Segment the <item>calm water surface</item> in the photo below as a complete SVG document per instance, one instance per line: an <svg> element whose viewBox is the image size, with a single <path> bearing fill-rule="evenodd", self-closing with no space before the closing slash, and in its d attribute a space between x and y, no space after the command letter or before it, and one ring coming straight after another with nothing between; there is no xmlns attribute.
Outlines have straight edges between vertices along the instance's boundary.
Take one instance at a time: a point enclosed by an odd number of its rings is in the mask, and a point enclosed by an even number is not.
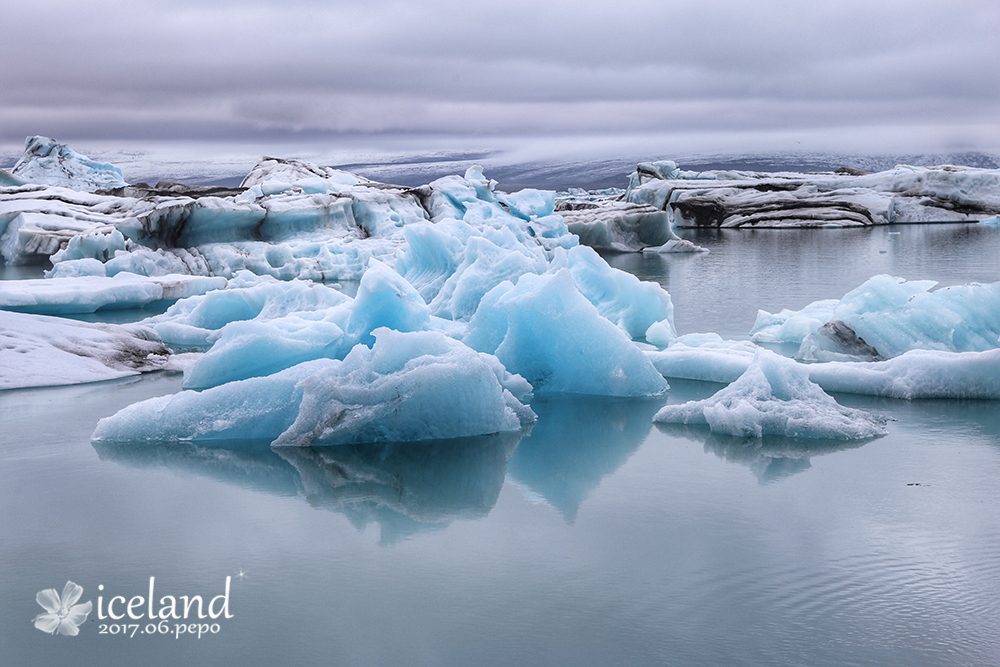
<svg viewBox="0 0 1000 667"><path fill-rule="evenodd" d="M229 443L225 448L93 446L88 439L98 419L140 399L179 391L180 377L161 374L134 380L0 393L0 665L660 665L1000 665L1000 406L996 402L906 401L837 396L844 403L894 416L888 436L864 443L721 439L701 430L661 429L650 422L659 405L709 396L718 385L675 381L667 398L635 401L562 396L536 397L532 404L540 419L529 435L406 445L273 451L260 443ZM728 337L746 337L758 309L799 308L817 298L839 297L877 272L952 283L1000 281L1000 232L972 225L930 225L858 230L685 232L712 253L694 256L610 255L609 262L670 289L680 332L716 331ZM77 637L52 637L33 628L37 592L72 580L85 588L81 601L145 595L153 575L157 595L222 595L226 576L232 577L228 617L206 636L101 634L95 608Z"/></svg>

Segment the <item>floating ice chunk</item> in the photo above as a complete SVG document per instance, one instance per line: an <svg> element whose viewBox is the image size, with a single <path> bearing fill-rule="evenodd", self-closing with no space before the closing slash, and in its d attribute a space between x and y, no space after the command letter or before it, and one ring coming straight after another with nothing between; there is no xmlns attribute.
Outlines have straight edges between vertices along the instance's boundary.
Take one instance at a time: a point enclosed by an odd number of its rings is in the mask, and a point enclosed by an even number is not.
<svg viewBox="0 0 1000 667"><path fill-rule="evenodd" d="M374 342L371 332L380 327L386 327L399 331L418 331L428 329L430 322L430 310L419 294L408 282L392 269L373 259L362 279L357 294L351 306L352 311L345 330L355 341L368 345Z"/></svg>
<svg viewBox="0 0 1000 667"><path fill-rule="evenodd" d="M51 261L56 265L61 262L80 259L94 259L104 262L115 256L116 252L129 249L130 243L118 229L110 229L74 236L68 241L66 246L51 256Z"/></svg>
<svg viewBox="0 0 1000 667"><path fill-rule="evenodd" d="M1000 216L995 216L978 221L978 224L997 227L1000 226Z"/></svg>
<svg viewBox="0 0 1000 667"><path fill-rule="evenodd" d="M477 198L486 201L496 201L493 192L497 182L484 176L483 171L483 167L479 165L474 165L466 170L464 180L468 183L475 189Z"/></svg>
<svg viewBox="0 0 1000 667"><path fill-rule="evenodd" d="M670 318L655 322L647 328L645 335L647 343L659 348L664 348L668 346L676 340L677 336L672 320Z"/></svg>
<svg viewBox="0 0 1000 667"><path fill-rule="evenodd" d="M663 407L654 417L654 422L693 424L707 424L713 432L737 436L760 438L765 435L776 435L799 438L841 439L848 440L870 438L885 434L888 418L841 406L817 385L810 381L807 367L761 348L747 370L740 378L708 399Z"/></svg>
<svg viewBox="0 0 1000 667"><path fill-rule="evenodd" d="M647 357L664 377L724 383L731 383L745 373L760 348L748 341L724 340L715 333L706 334L688 334L675 339L665 350L645 352Z"/></svg>
<svg viewBox="0 0 1000 667"><path fill-rule="evenodd" d="M0 187L18 187L30 183L27 180L16 176L4 169L0 169Z"/></svg>
<svg viewBox="0 0 1000 667"><path fill-rule="evenodd" d="M101 189L119 188L127 186L120 169L113 165L94 161L74 151L67 146L41 136L26 137L24 154L12 170L13 175L28 182L69 188L75 190L91 192Z"/></svg>
<svg viewBox="0 0 1000 667"><path fill-rule="evenodd" d="M495 357L475 352L461 343L434 332L402 333L380 328L375 332L376 343L371 349L358 345L346 358L335 374L312 376L303 383L303 399L297 420L275 441L274 446L427 440L516 431L535 421L535 414L508 389L513 388L523 397L530 388L522 377L510 375Z"/></svg>
<svg viewBox="0 0 1000 667"><path fill-rule="evenodd" d="M463 219L471 206L478 206L479 202L495 203L495 198L485 179L475 183L471 182L467 179L456 175L452 175L437 179L429 184L430 195L427 199L425 206L430 215L431 220L437 222L444 219ZM482 178L481 168L478 174Z"/></svg>
<svg viewBox="0 0 1000 667"><path fill-rule="evenodd" d="M118 378L164 368L171 353L150 329L134 325L92 324L55 317L0 311L0 389L77 384Z"/></svg>
<svg viewBox="0 0 1000 667"><path fill-rule="evenodd" d="M379 328L372 349L359 344L343 361L322 359L303 363L271 376L233 382L201 392L187 391L134 404L99 422L93 436L95 440L127 441L214 440L249 438L273 439L275 445L299 445L410 441L516 431L533 422L536 416L510 392L510 388L522 394L527 385L522 378L510 375L495 358L471 350L459 342L435 332L402 333Z"/></svg>
<svg viewBox="0 0 1000 667"><path fill-rule="evenodd" d="M89 233L102 226L89 219L81 219L65 216L55 211L21 211L6 215L0 214L0 261L11 264L33 264L38 263L59 250L61 246L77 235Z"/></svg>
<svg viewBox="0 0 1000 667"><path fill-rule="evenodd" d="M179 299L224 288L227 283L226 278L182 275L172 275L153 278L126 273L120 273L113 277L103 276L103 266L96 260L76 260L94 269L97 274L55 278L11 281L0 281L0 309L43 314L91 313L99 310L139 308L156 301Z"/></svg>
<svg viewBox="0 0 1000 667"><path fill-rule="evenodd" d="M447 220L434 224L421 222L404 228L405 250L400 251L395 263L395 268L421 295L427 303L431 303L441 290L446 281L456 270L462 258L466 243L475 231L467 224L457 220Z"/></svg>
<svg viewBox="0 0 1000 667"><path fill-rule="evenodd" d="M539 391L625 396L657 395L669 388L662 377L623 331L604 318L575 285L573 275L568 268L542 276L523 275L516 286L508 282L502 283L486 294L471 321L464 341L475 349L495 354L505 367L524 377Z"/></svg>
<svg viewBox="0 0 1000 667"><path fill-rule="evenodd" d="M806 358L811 349L821 347L833 352L829 345L813 338L809 345L804 342L807 336L814 334L826 323L838 321L853 331L856 337L883 357L895 357L911 349L931 349L957 351L982 351L998 347L1000 335L1000 282L987 285L971 284L928 291L936 284L932 281L909 281L885 275L873 277L838 301L830 300L816 302L797 312L785 310L776 316L760 311L752 333L753 339L759 341L801 342L804 347L799 354ZM855 354L851 345L845 345L841 351L847 354Z"/></svg>
<svg viewBox="0 0 1000 667"><path fill-rule="evenodd" d="M910 399L923 398L1000 398L1000 353L995 350L980 352L949 352L914 350L886 361L848 362L837 361L801 365L807 370L809 379L826 391ZM664 377L728 383L733 382L748 369L760 348L746 341L726 341L714 334L691 334L681 337L666 350L646 352L647 357Z"/></svg>
<svg viewBox="0 0 1000 667"><path fill-rule="evenodd" d="M949 352L926 350L912 350L890 360L872 363L848 362L833 362L808 365L809 378L828 391L892 397L906 399L937 398L1000 399L1000 349L979 352Z"/></svg>
<svg viewBox="0 0 1000 667"><path fill-rule="evenodd" d="M643 252L666 254L677 253L707 253L711 251L690 241L678 238L669 240L661 246L644 248Z"/></svg>

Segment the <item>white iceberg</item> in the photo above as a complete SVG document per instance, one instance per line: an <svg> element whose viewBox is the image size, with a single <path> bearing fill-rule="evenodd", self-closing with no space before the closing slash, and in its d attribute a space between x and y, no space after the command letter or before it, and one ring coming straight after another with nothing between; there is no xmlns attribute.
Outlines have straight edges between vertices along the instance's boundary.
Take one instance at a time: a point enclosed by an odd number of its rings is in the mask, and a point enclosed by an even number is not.
<svg viewBox="0 0 1000 667"><path fill-rule="evenodd" d="M885 434L888 418L842 406L811 381L806 367L762 348L742 376L708 399L663 407L654 417L654 423L705 424L715 433L753 438L774 435L796 438L836 439L849 440L870 438Z"/></svg>
<svg viewBox="0 0 1000 667"><path fill-rule="evenodd" d="M640 163L630 179L626 201L665 210L673 227L849 227L896 223L974 221L1000 212L1000 170L950 166L920 167L900 165L893 169L873 174L831 173L810 174L789 172L768 173L741 171L688 172L680 170L673 161Z"/></svg>
<svg viewBox="0 0 1000 667"><path fill-rule="evenodd" d="M521 402L532 388L523 378L509 374L493 356L477 353L459 342L436 332L403 333L379 328L372 349L359 344L342 361L322 359L299 364L274 375L233 382L201 392L186 391L137 403L99 422L92 439L99 441L145 441L267 439L277 446L427 440L516 431L536 420L533 412Z"/></svg>
<svg viewBox="0 0 1000 667"><path fill-rule="evenodd" d="M0 310L0 390L30 387L66 385L114 379L165 368L171 353L150 329L142 326L87 323L56 317L11 312Z"/></svg>
<svg viewBox="0 0 1000 667"><path fill-rule="evenodd" d="M111 164L96 162L49 138L41 136L32 136L26 138L24 156L15 164L11 174L30 183L57 186L89 192L101 189L110 189L123 187L127 185L119 168Z"/></svg>

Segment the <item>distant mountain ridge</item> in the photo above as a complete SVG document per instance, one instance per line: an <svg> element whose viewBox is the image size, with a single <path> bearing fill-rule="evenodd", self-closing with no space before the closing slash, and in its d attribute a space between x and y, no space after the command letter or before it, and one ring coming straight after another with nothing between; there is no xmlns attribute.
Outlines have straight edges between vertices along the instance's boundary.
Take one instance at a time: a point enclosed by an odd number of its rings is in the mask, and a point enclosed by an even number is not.
<svg viewBox="0 0 1000 667"><path fill-rule="evenodd" d="M404 152L384 153L361 159L337 160L333 153L325 159L309 157L311 161L351 172L370 179L407 186L418 186L445 175L462 174L473 164L482 164L487 176L498 181L501 189L512 191L526 187L561 190L573 187L592 189L627 186L628 176L640 161L672 159L683 169L697 171L720 170L823 172L845 167L873 172L891 169L897 165L932 166L951 164L991 169L1000 168L1000 155L975 151L960 152L865 155L838 154L827 152L779 152L683 154L656 153L587 159L554 158L520 162L505 150L452 150ZM163 160L154 153L145 154L127 149L101 151L98 157L123 168L127 181L155 183L161 180L203 185L237 186L246 174L240 165L245 161L248 169L257 161L256 147L248 144L246 160L235 159L231 150L226 159L216 160L199 155L185 164L174 155ZM0 168L10 169L20 157L19 150L0 150ZM298 157L289 153L278 157ZM276 147L267 147L273 153Z"/></svg>

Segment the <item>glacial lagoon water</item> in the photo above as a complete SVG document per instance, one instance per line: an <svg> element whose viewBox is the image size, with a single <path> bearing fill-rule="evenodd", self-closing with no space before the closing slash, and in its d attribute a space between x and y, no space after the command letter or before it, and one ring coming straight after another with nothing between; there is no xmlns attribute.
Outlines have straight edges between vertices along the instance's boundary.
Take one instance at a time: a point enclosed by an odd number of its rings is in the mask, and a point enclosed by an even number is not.
<svg viewBox="0 0 1000 667"><path fill-rule="evenodd" d="M383 446L272 450L265 443L239 442L218 446L94 446L88 439L98 419L140 399L180 390L180 376L161 374L126 381L0 393L0 664L5 665L655 665L1000 665L1000 405L992 401L902 401L841 395L840 402L893 416L887 436L861 444L719 438L703 430L654 427L650 419L661 404L711 396L719 385L674 381L668 396L650 401L539 395L531 402L540 419L529 435ZM916 225L853 230L682 231L682 235L712 250L700 255L608 255L609 262L670 290L680 332L715 331L726 337L746 338L758 309L800 308L815 299L839 297L878 272L951 284L1000 281L1000 231L977 225ZM157 595L219 597L230 577L229 609L204 636L149 631L149 619L98 619L96 602L146 597L153 576ZM32 627L38 590L61 587L74 580L95 606L77 637L48 636ZM121 635L109 627L135 623Z"/></svg>

